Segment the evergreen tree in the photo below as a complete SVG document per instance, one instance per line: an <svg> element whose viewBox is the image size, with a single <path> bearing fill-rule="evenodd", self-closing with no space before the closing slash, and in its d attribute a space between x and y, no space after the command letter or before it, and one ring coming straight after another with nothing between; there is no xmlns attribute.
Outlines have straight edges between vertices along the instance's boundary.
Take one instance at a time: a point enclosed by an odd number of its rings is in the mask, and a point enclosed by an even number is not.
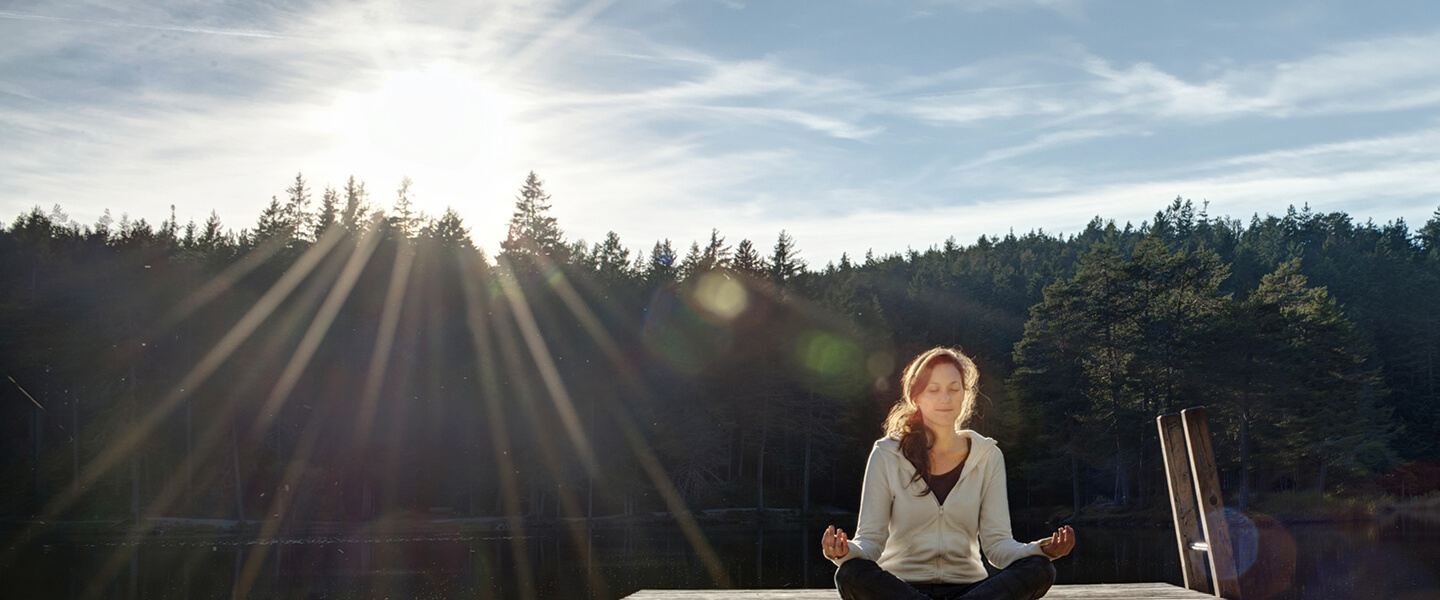
<svg viewBox="0 0 1440 600"><path fill-rule="evenodd" d="M1309 478L1315 489L1324 490L1331 473L1352 477L1374 473L1393 459L1387 447L1392 433L1388 410L1379 402L1384 393L1375 369L1367 363L1369 348L1324 287L1310 287L1297 259L1279 265L1236 309L1231 365L1241 377L1231 382L1242 413L1242 457L1262 456L1256 465L1244 464L1246 471L1258 470L1265 479L1288 478L1297 483Z"/></svg>
<svg viewBox="0 0 1440 600"><path fill-rule="evenodd" d="M568 261L568 250L555 217L549 215L551 197L543 190L543 183L532 170L528 175L516 199L515 210L510 221L506 239L501 244L501 257L517 269L532 268L539 264L562 264Z"/></svg>
<svg viewBox="0 0 1440 600"><path fill-rule="evenodd" d="M179 245L179 238L178 234L179 230L178 221L176 214L175 205L170 205L170 213L169 218L162 222L156 233L160 241L168 246L175 247ZM64 223L63 212L60 213L62 219L56 222ZM59 208L57 204L56 208L58 213Z"/></svg>
<svg viewBox="0 0 1440 600"><path fill-rule="evenodd" d="M583 271L594 271L598 269L597 259L594 254L589 244L585 239L582 238L567 244L566 254L569 258L569 263L574 266L578 267Z"/></svg>
<svg viewBox="0 0 1440 600"><path fill-rule="evenodd" d="M717 229L712 229L709 241L702 251L700 259L700 271L706 271L718 268L729 268L731 261L731 248L725 244L725 238L719 235Z"/></svg>
<svg viewBox="0 0 1440 600"><path fill-rule="evenodd" d="M368 196L364 183L357 181L352 174L347 181L343 190L345 199L345 203L340 216L340 222L348 231L358 232L367 219L367 214L370 210Z"/></svg>
<svg viewBox="0 0 1440 600"><path fill-rule="evenodd" d="M692 243L686 255L679 265L679 277L682 279L687 279L698 274L703 273L705 266L702 253L697 241Z"/></svg>
<svg viewBox="0 0 1440 600"><path fill-rule="evenodd" d="M734 270L756 277L762 277L767 271L766 265L751 241L744 238L737 246L731 264Z"/></svg>
<svg viewBox="0 0 1440 600"><path fill-rule="evenodd" d="M805 261L799 258L793 237L783 230L779 234L768 263L770 280L782 288L788 282L803 272L807 266Z"/></svg>
<svg viewBox="0 0 1440 600"><path fill-rule="evenodd" d="M418 233L423 220L421 215L415 210L411 192L412 180L407 176L402 178L397 190L397 199L388 219L389 228L400 239L413 239Z"/></svg>
<svg viewBox="0 0 1440 600"><path fill-rule="evenodd" d="M192 218L187 224L184 231L185 231L180 243L181 248L189 252L193 252L195 248L198 234L198 226Z"/></svg>
<svg viewBox="0 0 1440 600"><path fill-rule="evenodd" d="M452 207L447 206L441 217L429 221L420 231L420 237L433 242L443 248L454 250L475 250L469 228L464 226L463 220Z"/></svg>
<svg viewBox="0 0 1440 600"><path fill-rule="evenodd" d="M212 255L230 244L229 235L224 229L217 211L212 210L201 230L197 239L197 247L203 255Z"/></svg>
<svg viewBox="0 0 1440 600"><path fill-rule="evenodd" d="M339 221L339 192L333 188L327 185L323 192L320 209L315 218L316 238L322 235Z"/></svg>
<svg viewBox="0 0 1440 600"><path fill-rule="evenodd" d="M311 192L303 178L303 174L297 172L295 180L291 187L286 189L288 196L284 208L287 218L290 236L295 239L314 239L316 233L314 229L314 215L310 212Z"/></svg>
<svg viewBox="0 0 1440 600"><path fill-rule="evenodd" d="M617 283L627 279L630 268L630 251L623 246L617 233L613 231L608 231L603 242L595 245L592 253L596 263L596 268L603 282Z"/></svg>
<svg viewBox="0 0 1440 600"><path fill-rule="evenodd" d="M662 241L657 241L652 250L645 271L645 281L652 286L675 281L679 274L678 262L672 244L668 238Z"/></svg>
<svg viewBox="0 0 1440 600"><path fill-rule="evenodd" d="M1432 259L1440 259L1440 208L1437 209L1426 223L1416 234L1420 240L1422 249L1428 253Z"/></svg>
<svg viewBox="0 0 1440 600"><path fill-rule="evenodd" d="M1017 344L1014 357L1018 367L1011 381L1025 397L1067 407L1066 413L1074 420L1069 444L1072 452L1089 452L1088 460L1110 462L1114 470L1114 501L1125 504L1136 490L1143 493L1150 487L1154 463L1148 471L1144 459L1150 417L1200 398L1197 389L1205 379L1195 367L1206 328L1215 321L1226 300L1217 290L1226 273L1215 254L1204 249L1170 254L1152 228L1152 234L1139 243L1127 261L1110 244L1097 245L1081 258L1074 278L1045 288L1043 301L1034 308L1023 339ZM1075 436L1092 439L1110 433L1113 453L1095 453L1096 447L1083 448L1072 443Z"/></svg>
<svg viewBox="0 0 1440 600"><path fill-rule="evenodd" d="M274 239L292 240L295 235L295 226L290 212L280 202L277 197L273 196L271 202L263 209L258 221L250 237L250 244L257 246L267 241Z"/></svg>

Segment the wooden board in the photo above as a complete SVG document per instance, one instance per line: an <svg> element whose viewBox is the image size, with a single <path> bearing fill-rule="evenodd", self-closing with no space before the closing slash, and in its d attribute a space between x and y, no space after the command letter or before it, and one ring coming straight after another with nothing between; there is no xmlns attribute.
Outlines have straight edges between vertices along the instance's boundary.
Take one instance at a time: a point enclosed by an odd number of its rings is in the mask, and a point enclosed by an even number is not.
<svg viewBox="0 0 1440 600"><path fill-rule="evenodd" d="M1219 478L1215 463L1206 414L1203 406L1180 411L1190 452L1190 465L1195 479L1200 505L1201 526L1209 547L1209 563L1211 571L1211 578L1218 595L1230 600L1242 600L1237 571L1220 491Z"/></svg>
<svg viewBox="0 0 1440 600"><path fill-rule="evenodd" d="M1178 413L1160 416L1157 420L1173 517L1185 588L1206 593L1214 592L1207 573L1204 552L1194 549L1194 544L1205 541L1200 526L1199 511L1182 420Z"/></svg>
<svg viewBox="0 0 1440 600"><path fill-rule="evenodd" d="M1135 583L1131 584L1090 584L1053 586L1043 598L1049 600L1213 600L1215 596L1204 594L1165 583ZM747 590L641 590L624 598L628 600L709 600L730 599L755 600L837 600L840 595L832 588L827 589Z"/></svg>

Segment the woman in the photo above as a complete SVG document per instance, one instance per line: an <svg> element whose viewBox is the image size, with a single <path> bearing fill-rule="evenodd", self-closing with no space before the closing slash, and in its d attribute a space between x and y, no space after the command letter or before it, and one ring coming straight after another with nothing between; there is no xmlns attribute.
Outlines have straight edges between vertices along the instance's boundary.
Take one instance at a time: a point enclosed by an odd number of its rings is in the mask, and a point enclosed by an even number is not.
<svg viewBox="0 0 1440 600"><path fill-rule="evenodd" d="M975 410L978 371L972 359L951 348L935 348L914 359L903 373L902 396L885 422L886 436L875 443L866 468L857 531L853 539L832 526L822 535L822 551L837 566L836 585L844 600L901 599L1031 600L1043 596L1054 580L1055 570L1050 561L1068 554L1075 544L1074 530L1065 525L1046 540L1024 544L1012 539L1003 456L994 440L962 427ZM1003 570L989 579L979 557L982 550L991 564Z"/></svg>

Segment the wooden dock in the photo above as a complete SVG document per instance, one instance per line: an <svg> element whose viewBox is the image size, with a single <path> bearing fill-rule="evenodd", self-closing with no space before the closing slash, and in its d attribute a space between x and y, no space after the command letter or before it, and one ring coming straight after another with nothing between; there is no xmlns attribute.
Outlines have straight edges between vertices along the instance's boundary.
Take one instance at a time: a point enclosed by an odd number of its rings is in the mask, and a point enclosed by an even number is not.
<svg viewBox="0 0 1440 600"><path fill-rule="evenodd" d="M1043 598L1047 600L1215 600L1215 596L1197 592L1166 583L1133 583L1129 584L1086 584L1053 586ZM626 596L626 600L705 600L722 599L771 600L836 600L840 597L834 588L820 589L720 590L642 590Z"/></svg>

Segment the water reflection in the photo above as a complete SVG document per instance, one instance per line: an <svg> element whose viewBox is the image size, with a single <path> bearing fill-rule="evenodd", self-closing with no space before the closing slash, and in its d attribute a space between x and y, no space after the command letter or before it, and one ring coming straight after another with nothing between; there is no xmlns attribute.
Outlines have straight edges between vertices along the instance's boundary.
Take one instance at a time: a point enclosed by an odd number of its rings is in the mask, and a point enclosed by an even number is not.
<svg viewBox="0 0 1440 600"><path fill-rule="evenodd" d="M585 546L576 547L565 530L527 530L528 536L508 536L501 532L460 532L427 536L362 535L258 541L197 535L148 541L131 548L129 564L110 582L93 581L122 544L104 539L52 541L0 568L9 598L65 598L121 598L230 598L240 581L246 558L258 543L272 545L249 596L269 598L515 598L526 585L540 598L615 598L643 588L706 588L712 579L681 531L668 526L613 527L593 529ZM1254 546L1248 553L1242 546L1242 582L1249 600L1307 600L1313 598L1440 598L1440 524L1432 520L1397 517L1364 524L1287 525L1256 516L1237 538ZM739 524L706 528L706 533L725 563L730 579L745 588L830 587L834 568L815 548L823 528L816 526ZM1056 563L1059 583L1166 581L1179 584L1181 577L1171 528L1079 528L1080 544L1072 556ZM528 562L540 578L537 582L520 581L515 574L519 562ZM1017 538L1032 539L1047 533L1043 526L1017 528ZM603 591L590 584L593 574L603 583Z"/></svg>

